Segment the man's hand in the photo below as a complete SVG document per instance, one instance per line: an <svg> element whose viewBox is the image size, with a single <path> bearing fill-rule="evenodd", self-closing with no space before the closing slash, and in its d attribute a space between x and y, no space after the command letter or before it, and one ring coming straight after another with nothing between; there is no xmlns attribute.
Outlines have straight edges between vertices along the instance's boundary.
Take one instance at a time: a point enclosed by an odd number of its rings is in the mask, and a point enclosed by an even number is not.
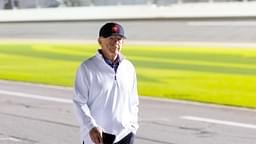
<svg viewBox="0 0 256 144"><path fill-rule="evenodd" d="M102 130L99 128L95 127L91 129L89 133L90 136L92 141L96 144L103 144L102 135Z"/></svg>

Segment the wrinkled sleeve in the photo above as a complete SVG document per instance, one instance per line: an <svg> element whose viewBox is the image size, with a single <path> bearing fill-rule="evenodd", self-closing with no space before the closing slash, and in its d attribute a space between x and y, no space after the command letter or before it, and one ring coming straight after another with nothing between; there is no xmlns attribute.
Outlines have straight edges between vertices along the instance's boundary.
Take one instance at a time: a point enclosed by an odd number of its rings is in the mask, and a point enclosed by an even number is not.
<svg viewBox="0 0 256 144"><path fill-rule="evenodd" d="M89 91L89 78L88 71L86 71L86 67L83 65L81 65L77 71L74 83L73 100L75 111L75 113L79 122L81 126L81 127L86 128L87 132L92 128L95 127L97 127L97 125L94 119L91 114L90 109L88 105Z"/></svg>
<svg viewBox="0 0 256 144"><path fill-rule="evenodd" d="M136 133L137 130L139 126L138 125L138 119L139 103L139 98L137 90L137 79L135 70L134 69L133 85L131 92L131 104L132 108L131 106L132 110L132 122L131 120L132 127L136 128L135 129L134 133Z"/></svg>

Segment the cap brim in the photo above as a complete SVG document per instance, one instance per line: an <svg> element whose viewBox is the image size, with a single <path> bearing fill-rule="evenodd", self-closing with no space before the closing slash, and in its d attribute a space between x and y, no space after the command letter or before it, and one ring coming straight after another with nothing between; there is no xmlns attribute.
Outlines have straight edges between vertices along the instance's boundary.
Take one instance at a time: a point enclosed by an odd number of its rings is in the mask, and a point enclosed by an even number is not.
<svg viewBox="0 0 256 144"><path fill-rule="evenodd" d="M126 38L126 36L116 33L115 33L110 36L120 36L124 38L125 40Z"/></svg>

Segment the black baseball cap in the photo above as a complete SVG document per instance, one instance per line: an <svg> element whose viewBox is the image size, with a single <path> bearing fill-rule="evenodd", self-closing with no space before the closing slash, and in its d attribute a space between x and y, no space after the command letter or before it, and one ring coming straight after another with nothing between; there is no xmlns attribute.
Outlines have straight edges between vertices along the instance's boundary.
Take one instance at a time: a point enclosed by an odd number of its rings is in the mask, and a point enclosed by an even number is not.
<svg viewBox="0 0 256 144"><path fill-rule="evenodd" d="M100 28L99 35L101 37L102 37L106 38L110 36L116 35L120 36L124 38L127 38L124 35L124 30L122 26L120 24L112 22L110 22L105 24Z"/></svg>

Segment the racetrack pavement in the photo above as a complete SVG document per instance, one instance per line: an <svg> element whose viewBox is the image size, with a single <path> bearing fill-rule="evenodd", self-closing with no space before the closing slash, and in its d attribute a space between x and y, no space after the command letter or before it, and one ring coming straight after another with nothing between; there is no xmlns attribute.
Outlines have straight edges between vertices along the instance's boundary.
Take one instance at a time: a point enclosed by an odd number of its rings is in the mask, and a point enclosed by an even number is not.
<svg viewBox="0 0 256 144"><path fill-rule="evenodd" d="M145 97L140 96L140 106L139 121L140 127L136 136L136 144L256 144L256 110L250 109L221 106L173 100L167 100ZM72 89L63 87L24 83L19 82L0 80L0 144L79 144L79 127L77 122L73 113L72 98Z"/></svg>
<svg viewBox="0 0 256 144"><path fill-rule="evenodd" d="M213 42L246 43L255 43L256 31L256 22L255 18L248 19L228 18L223 19L211 18L206 19L184 19L176 20L172 19L166 20L160 20L155 19L149 20L116 20L124 26L126 35L128 41L146 41L150 43L151 41L168 42ZM20 22L0 23L0 38L29 39L46 39L81 40L91 40L97 43L98 31L99 29L107 20L97 21L67 21L45 22Z"/></svg>

